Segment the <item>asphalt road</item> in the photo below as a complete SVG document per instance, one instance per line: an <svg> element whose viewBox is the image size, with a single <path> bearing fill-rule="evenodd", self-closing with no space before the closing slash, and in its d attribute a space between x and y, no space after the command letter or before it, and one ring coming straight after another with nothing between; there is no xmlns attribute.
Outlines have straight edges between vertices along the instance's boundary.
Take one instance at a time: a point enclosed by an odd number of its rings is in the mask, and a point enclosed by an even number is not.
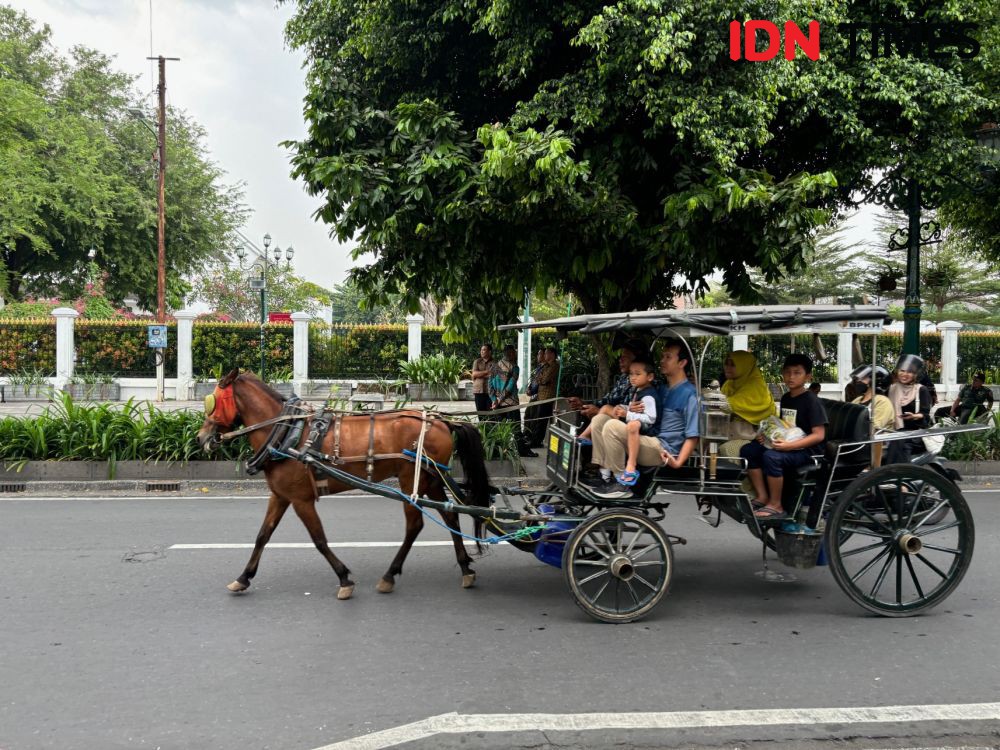
<svg viewBox="0 0 1000 750"><path fill-rule="evenodd" d="M176 549L173 544L251 543L263 514L264 499L13 499L0 502L0 749L48 748L281 748L309 750L448 713L501 715L516 731L518 714L552 714L764 710L1000 702L1000 492L969 494L977 526L976 556L967 578L946 602L929 614L908 620L870 617L840 593L826 567L797 573L797 582L771 583L759 579L760 549L744 528L731 521L714 530L699 522L690 499L669 509L665 528L690 540L675 548L676 572L670 593L646 621L621 627L595 623L573 604L559 572L510 547L493 548L477 563L478 585L464 591L450 546L415 547L394 593L381 596L373 588L395 551L381 546L337 549L359 583L354 600L336 601L336 577L313 548L269 549L252 588L244 595L229 595L224 586L242 571L249 549ZM891 725L839 722L767 726L598 729L557 725L549 732L493 731L427 736L400 734L407 747L608 747L665 747L779 742L804 748L836 736L851 746L997 745L1000 727L995 720L920 721L911 716ZM396 542L402 537L402 511L392 500L353 497L322 499L320 509L333 543ZM273 542L309 542L304 528L290 511ZM445 540L444 532L428 525L422 540Z"/></svg>

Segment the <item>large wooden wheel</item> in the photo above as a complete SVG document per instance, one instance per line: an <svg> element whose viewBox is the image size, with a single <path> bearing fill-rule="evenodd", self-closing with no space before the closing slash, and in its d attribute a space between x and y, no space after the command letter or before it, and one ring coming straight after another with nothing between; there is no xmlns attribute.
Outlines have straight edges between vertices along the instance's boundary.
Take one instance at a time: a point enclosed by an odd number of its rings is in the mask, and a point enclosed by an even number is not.
<svg viewBox="0 0 1000 750"><path fill-rule="evenodd" d="M590 517L581 523L569 538L563 552L562 566L569 589L578 606L594 618L608 623L623 623L640 619L653 609L667 591L673 571L672 549L668 538L660 526L639 512L631 510L608 510Z"/></svg>
<svg viewBox="0 0 1000 750"><path fill-rule="evenodd" d="M838 584L851 599L869 611L886 616L909 616L933 607L945 599L958 585L970 565L974 546L974 527L970 510L958 486L931 468L906 464L893 464L860 476L843 490L828 516L825 540L831 570Z"/></svg>

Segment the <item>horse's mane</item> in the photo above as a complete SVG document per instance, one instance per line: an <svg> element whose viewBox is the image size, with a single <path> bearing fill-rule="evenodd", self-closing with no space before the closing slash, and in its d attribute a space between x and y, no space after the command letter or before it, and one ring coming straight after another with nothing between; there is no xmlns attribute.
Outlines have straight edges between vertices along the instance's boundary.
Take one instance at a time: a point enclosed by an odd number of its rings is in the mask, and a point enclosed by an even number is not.
<svg viewBox="0 0 1000 750"><path fill-rule="evenodd" d="M260 379L251 373L241 373L235 378L234 383L239 380L243 380L256 386L265 393L280 403L284 403L287 398L272 388Z"/></svg>

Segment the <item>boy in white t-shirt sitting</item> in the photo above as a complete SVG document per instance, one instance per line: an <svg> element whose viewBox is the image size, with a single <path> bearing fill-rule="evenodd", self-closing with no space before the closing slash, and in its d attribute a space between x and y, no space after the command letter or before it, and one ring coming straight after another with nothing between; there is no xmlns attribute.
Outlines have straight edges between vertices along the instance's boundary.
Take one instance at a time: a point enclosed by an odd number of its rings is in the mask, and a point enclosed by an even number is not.
<svg viewBox="0 0 1000 750"><path fill-rule="evenodd" d="M629 378L634 394L629 400L630 403L641 402L643 411L628 411L626 415L627 441L627 458L625 471L617 477L618 483L627 486L634 486L638 479L637 463L639 452L640 434L656 436L658 424L656 390L653 385L656 375L654 363L643 360L637 360L629 365Z"/></svg>

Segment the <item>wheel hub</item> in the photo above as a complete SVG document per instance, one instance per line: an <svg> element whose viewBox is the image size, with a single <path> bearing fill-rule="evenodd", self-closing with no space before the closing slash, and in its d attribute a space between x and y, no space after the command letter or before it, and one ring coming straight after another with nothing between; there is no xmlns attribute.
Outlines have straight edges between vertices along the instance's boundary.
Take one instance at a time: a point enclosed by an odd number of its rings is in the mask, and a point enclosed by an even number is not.
<svg viewBox="0 0 1000 750"><path fill-rule="evenodd" d="M905 554L914 555L919 553L922 549L923 545L922 540L917 536L904 531L896 535L898 536L896 540L900 550Z"/></svg>
<svg viewBox="0 0 1000 750"><path fill-rule="evenodd" d="M619 554L611 558L609 562L609 568L611 573L617 578L623 581L628 581L634 576L635 570L631 559L627 555Z"/></svg>

